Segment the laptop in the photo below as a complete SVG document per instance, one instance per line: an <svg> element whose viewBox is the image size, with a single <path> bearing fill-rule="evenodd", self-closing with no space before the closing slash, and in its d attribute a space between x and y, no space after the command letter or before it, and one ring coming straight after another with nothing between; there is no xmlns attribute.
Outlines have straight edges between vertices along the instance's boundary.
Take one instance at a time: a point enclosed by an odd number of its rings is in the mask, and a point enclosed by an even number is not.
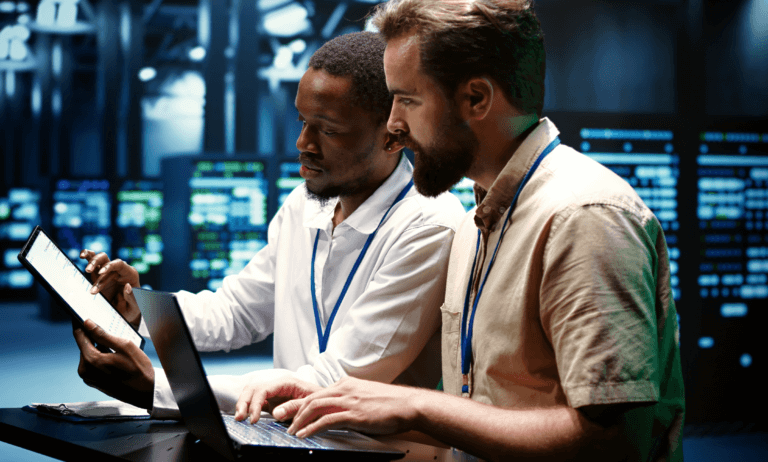
<svg viewBox="0 0 768 462"><path fill-rule="evenodd" d="M358 432L341 430L328 430L312 437L303 439L287 434L287 425L268 417L262 416L256 425L235 421L233 416L222 414L206 376L199 354L195 346L175 295L167 293L136 288L133 292L150 333L154 346L167 377L187 429L196 437L228 459L233 460L243 457L288 456L309 457L313 459L352 460L394 460L404 457L404 453Z"/></svg>

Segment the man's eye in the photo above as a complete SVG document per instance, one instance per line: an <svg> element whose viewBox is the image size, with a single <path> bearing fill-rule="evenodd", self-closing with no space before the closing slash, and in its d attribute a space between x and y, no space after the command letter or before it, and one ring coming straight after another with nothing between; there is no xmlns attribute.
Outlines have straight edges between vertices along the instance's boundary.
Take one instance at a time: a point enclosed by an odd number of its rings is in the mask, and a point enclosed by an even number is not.
<svg viewBox="0 0 768 462"><path fill-rule="evenodd" d="M399 101L399 103L405 106L411 105L413 101L409 98L400 98Z"/></svg>
<svg viewBox="0 0 768 462"><path fill-rule="evenodd" d="M313 129L327 136L333 136L337 134L337 132L324 130L321 129L315 125ZM301 118L298 118L297 121L301 123L303 127L303 128L308 126L308 125L307 121Z"/></svg>

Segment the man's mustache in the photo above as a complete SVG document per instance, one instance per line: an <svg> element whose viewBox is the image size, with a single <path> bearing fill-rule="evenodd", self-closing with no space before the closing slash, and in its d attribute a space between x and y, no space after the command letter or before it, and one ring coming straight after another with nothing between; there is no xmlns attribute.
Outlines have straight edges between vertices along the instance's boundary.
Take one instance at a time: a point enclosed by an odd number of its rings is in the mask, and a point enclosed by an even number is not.
<svg viewBox="0 0 768 462"><path fill-rule="evenodd" d="M321 157L313 153L303 152L295 159L299 162L309 168L319 170L314 161L321 159Z"/></svg>
<svg viewBox="0 0 768 462"><path fill-rule="evenodd" d="M413 141L407 134L400 133L396 135L396 139L398 143L414 151L419 148L418 144Z"/></svg>

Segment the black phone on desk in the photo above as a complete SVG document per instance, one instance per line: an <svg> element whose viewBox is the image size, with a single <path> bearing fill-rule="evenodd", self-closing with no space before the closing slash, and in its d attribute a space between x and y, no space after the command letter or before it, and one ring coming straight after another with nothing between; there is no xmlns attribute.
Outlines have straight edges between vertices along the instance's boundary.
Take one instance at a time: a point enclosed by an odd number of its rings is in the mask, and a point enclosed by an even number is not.
<svg viewBox="0 0 768 462"><path fill-rule="evenodd" d="M38 225L32 232L18 256L19 261L52 296L62 308L69 312L76 323L82 327L86 319L91 319L108 333L121 338L127 339L143 349L145 340L129 322L117 311L101 293L91 294L90 290L92 286L88 277L74 263L50 238ZM112 351L99 345L101 351Z"/></svg>

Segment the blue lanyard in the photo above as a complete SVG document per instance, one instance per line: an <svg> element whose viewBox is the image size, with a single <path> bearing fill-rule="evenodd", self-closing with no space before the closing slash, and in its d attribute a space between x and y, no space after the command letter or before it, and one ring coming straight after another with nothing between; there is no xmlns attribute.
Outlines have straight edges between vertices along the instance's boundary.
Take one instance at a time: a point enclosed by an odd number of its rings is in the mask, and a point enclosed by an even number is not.
<svg viewBox="0 0 768 462"><path fill-rule="evenodd" d="M327 322L325 332L323 332L316 295L315 280L315 261L320 231L318 228L314 244L311 265L311 291L314 314L319 344L319 350L322 354L326 349L328 340L334 319L350 285L371 243L384 221L390 211L399 201L403 199L413 185L412 178L399 194L382 218L379 224L372 234L369 235L348 277L340 295Z"/></svg>
<svg viewBox="0 0 768 462"><path fill-rule="evenodd" d="M499 247L512 213L522 190L538 167L542 160L561 142L557 136L537 158L524 177L513 198L506 218L502 227L498 241L484 278L474 299L471 314L469 312L469 301L473 285L481 235L480 229L478 229L475 255L466 293L462 317L461 332L461 363L463 379L462 392L465 396L469 393L468 378L472 357L472 342L474 318L479 300L492 267L495 261ZM466 322L469 314L468 327Z"/></svg>

